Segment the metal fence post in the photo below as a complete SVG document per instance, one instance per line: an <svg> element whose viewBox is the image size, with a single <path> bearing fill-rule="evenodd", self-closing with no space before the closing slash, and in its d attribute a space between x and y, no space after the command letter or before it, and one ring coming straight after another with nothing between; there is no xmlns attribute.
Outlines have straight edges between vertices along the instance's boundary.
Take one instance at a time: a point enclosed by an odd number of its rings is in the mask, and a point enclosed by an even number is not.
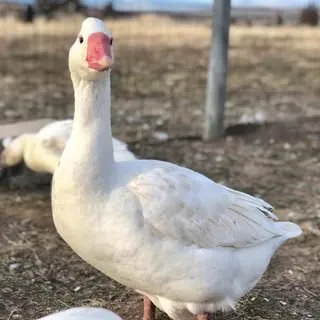
<svg viewBox="0 0 320 320"><path fill-rule="evenodd" d="M205 111L203 138L205 140L210 140L222 136L224 131L224 112L226 95L228 64L229 27L230 22L231 0L214 0L214 8L212 28L212 41L209 62Z"/></svg>

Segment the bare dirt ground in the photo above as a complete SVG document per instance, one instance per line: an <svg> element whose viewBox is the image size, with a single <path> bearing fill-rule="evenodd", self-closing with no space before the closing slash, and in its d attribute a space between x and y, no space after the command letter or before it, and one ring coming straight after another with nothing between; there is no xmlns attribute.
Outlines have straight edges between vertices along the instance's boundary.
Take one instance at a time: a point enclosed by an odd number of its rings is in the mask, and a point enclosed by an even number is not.
<svg viewBox="0 0 320 320"><path fill-rule="evenodd" d="M131 149L140 157L162 159L178 163L197 170L226 185L262 197L274 205L279 217L300 223L304 231L304 235L287 243L276 255L261 282L239 304L236 312L217 315L217 319L240 320L287 320L320 319L320 164L319 159L320 137L320 101L319 53L320 29L231 28L229 93L226 114L226 136L216 142L202 142L200 138L205 90L208 46L210 35L209 23L187 23L149 17L136 20L110 21L116 40L116 65L113 71L113 103L112 118L114 135L128 142ZM0 319L33 319L72 306L87 305L108 307L128 320L142 318L141 297L104 276L80 260L56 234L52 221L50 205L50 186L25 185L20 182L13 184L2 183L0 193ZM67 68L67 51L78 28L78 20L74 19L73 24L68 20L47 25L43 23L30 27L2 21L0 31L0 118L2 123L45 117L65 118L73 115L72 89ZM263 120L264 124L246 125L238 124L249 120ZM159 133L168 133L169 140L160 141L156 138ZM168 319L159 312L158 319Z"/></svg>

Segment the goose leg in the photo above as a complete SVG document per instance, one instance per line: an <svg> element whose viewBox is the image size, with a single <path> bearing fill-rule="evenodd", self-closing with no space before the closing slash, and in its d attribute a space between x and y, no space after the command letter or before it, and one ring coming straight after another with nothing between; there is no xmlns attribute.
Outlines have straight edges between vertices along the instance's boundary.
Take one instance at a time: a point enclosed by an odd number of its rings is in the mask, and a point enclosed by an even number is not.
<svg viewBox="0 0 320 320"><path fill-rule="evenodd" d="M155 320L155 307L153 303L152 303L150 299L144 296L144 307L143 320Z"/></svg>
<svg viewBox="0 0 320 320"><path fill-rule="evenodd" d="M200 313L202 314L198 314L196 317L196 320L214 320L214 317L212 313Z"/></svg>

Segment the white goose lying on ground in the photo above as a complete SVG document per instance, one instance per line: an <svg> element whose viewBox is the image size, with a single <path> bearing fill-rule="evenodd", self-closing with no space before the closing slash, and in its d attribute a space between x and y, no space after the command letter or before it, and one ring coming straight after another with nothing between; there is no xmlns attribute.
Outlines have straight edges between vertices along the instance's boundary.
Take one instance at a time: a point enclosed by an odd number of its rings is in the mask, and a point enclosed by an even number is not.
<svg viewBox="0 0 320 320"><path fill-rule="evenodd" d="M54 222L58 232L77 254L90 264L115 280L136 290L145 296L144 320L151 320L154 316L151 301L175 320L198 319L209 319L215 311L233 308L238 299L252 289L262 276L276 250L287 240L301 235L301 227L289 222L277 222L271 206L262 200L217 184L199 173L167 162L152 160L136 160L116 163L113 157L110 118L110 68L113 63L112 38L102 21L88 17L83 23L79 34L69 53L69 67L75 92L75 112L71 137L62 155L60 163L54 174L52 190L52 205Z"/></svg>
<svg viewBox="0 0 320 320"><path fill-rule="evenodd" d="M67 310L52 314L38 319L39 320L123 320L118 315L108 310L102 308L86 307L75 307L77 308L72 308Z"/></svg>
<svg viewBox="0 0 320 320"><path fill-rule="evenodd" d="M61 155L70 136L72 127L73 120L67 119L68 120L55 121L45 126L36 133L26 133L14 138L8 137L3 140L3 150L0 155L0 167L10 167L18 164L24 161L27 167L36 172L42 172L53 173L56 167ZM126 161L136 159L133 153L129 151L127 145L123 142L115 138L112 138L114 157L116 161Z"/></svg>

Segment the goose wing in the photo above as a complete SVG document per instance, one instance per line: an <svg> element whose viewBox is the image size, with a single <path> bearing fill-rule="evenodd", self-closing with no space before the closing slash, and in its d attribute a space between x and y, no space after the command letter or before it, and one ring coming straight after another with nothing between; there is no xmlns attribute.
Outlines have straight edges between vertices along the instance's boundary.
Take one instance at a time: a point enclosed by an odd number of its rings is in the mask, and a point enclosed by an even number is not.
<svg viewBox="0 0 320 320"><path fill-rule="evenodd" d="M202 175L191 170L173 165L169 165L150 170L139 175L130 181L129 186L139 199L142 208L145 221L163 237L169 237L205 248L221 246L241 247L252 246L284 233L274 222L277 218L272 212L272 206L264 201L241 192L236 191L214 182Z"/></svg>
<svg viewBox="0 0 320 320"><path fill-rule="evenodd" d="M60 154L63 152L66 143L69 138L71 133L73 120L71 119L67 119L65 120L52 122L41 129L38 133L42 145L50 151L56 154Z"/></svg>

